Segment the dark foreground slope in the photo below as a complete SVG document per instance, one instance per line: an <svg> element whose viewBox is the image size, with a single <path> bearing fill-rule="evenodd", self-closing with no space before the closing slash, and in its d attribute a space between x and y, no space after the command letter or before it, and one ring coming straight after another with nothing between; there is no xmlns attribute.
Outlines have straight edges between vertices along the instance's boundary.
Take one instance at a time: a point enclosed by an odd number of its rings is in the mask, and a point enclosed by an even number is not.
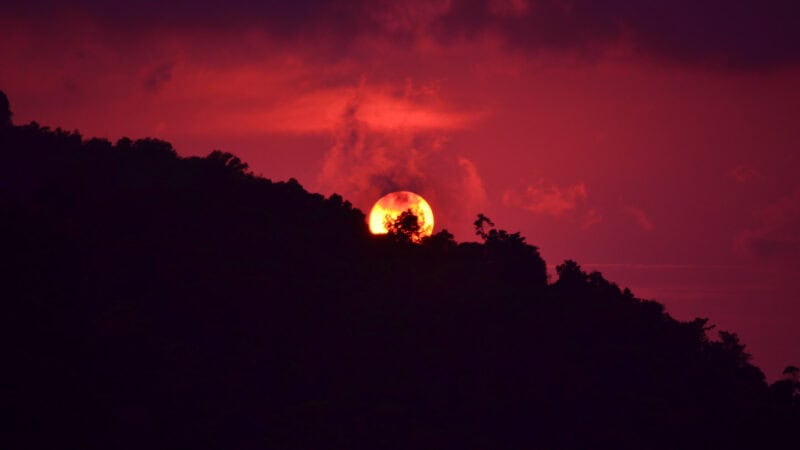
<svg viewBox="0 0 800 450"><path fill-rule="evenodd" d="M560 266L558 280L549 285L539 253L517 235L483 228L483 244L457 244L444 233L418 246L367 234L363 214L336 195L328 199L305 192L296 182L276 183L246 174L246 166L229 154L215 152L205 158L179 158L168 143L154 140L108 142L30 125L15 128L0 116L0 235L2 250L3 409L9 413L2 448L113 448L304 449L332 448L639 449L777 448L796 441L800 422L792 384L769 389L760 371L751 365L734 334L711 340L706 320L683 323L668 317L659 303L642 300L570 262Z"/></svg>

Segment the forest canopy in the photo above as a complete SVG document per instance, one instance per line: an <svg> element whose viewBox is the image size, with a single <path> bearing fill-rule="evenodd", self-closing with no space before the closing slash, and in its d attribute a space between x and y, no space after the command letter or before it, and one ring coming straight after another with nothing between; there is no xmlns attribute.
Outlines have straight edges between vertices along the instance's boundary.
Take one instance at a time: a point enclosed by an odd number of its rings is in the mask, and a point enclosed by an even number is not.
<svg viewBox="0 0 800 450"><path fill-rule="evenodd" d="M551 280L537 248L519 233L502 230L481 213L474 224L478 242L457 243L446 229L414 245L414 214L398 217L387 236L369 234L364 215L339 195L309 194L297 181L275 182L251 174L246 163L227 151L215 150L205 157L180 157L170 143L156 139L121 139L115 143L33 123L14 126L5 94L0 95L0 202L4 272L7 281L1 327L7 332L6 399L13 417L8 448L513 448L646 448L653 449L770 448L796 441L800 423L799 369L789 365L782 379L769 386L734 332L717 331L708 317L686 322L673 319L659 302L640 298L574 261L562 261Z"/></svg>

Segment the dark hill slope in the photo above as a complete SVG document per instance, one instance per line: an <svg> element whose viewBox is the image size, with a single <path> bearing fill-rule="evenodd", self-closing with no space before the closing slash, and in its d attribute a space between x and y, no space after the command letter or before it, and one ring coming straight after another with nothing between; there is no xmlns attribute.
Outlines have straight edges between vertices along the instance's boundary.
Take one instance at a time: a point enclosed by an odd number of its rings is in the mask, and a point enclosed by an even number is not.
<svg viewBox="0 0 800 450"><path fill-rule="evenodd" d="M587 274L571 261L559 267L559 280L548 285L540 254L518 235L483 228L484 243L457 244L444 232L418 246L367 234L363 214L336 195L328 199L304 191L296 182L278 183L249 175L241 160L218 151L205 158L179 158L169 144L155 140L108 142L32 125L14 126L0 119L0 230L2 253L3 404L12 418L3 448L281 448L304 449L327 448L591 448L644 449L773 448L797 436L798 410L790 389L779 398L771 395L760 371L751 364L734 334L709 341L706 321L677 322L658 303L640 300L594 273Z"/></svg>

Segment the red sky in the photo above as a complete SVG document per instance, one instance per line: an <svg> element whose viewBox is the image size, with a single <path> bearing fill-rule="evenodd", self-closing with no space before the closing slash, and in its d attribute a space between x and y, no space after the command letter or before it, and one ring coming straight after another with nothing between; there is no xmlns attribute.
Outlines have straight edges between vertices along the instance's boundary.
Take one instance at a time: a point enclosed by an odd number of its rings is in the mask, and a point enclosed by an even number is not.
<svg viewBox="0 0 800 450"><path fill-rule="evenodd" d="M257 173L277 181L295 177L311 192L340 193L364 211L389 190L416 190L435 208L437 229L448 228L460 240L472 240L471 222L479 211L508 231L521 231L552 266L570 258L645 297L662 301L676 318L709 317L719 328L737 331L770 380L787 364L800 364L800 338L795 324L800 317L800 123L800 39L795 2L717 1L459 0L390 2L274 1L118 2L33 0L0 7L0 88L8 94L16 123L38 122L107 138L155 136L171 141L182 155L204 155L217 147L238 154Z"/></svg>

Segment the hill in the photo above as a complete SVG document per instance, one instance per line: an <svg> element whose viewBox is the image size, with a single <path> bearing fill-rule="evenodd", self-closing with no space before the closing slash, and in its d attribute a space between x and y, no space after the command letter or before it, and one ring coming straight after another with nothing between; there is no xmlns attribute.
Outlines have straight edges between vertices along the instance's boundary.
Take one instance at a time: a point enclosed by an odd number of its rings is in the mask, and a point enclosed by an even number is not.
<svg viewBox="0 0 800 450"><path fill-rule="evenodd" d="M339 196L309 194L294 180L278 183L249 174L247 165L231 154L216 150L204 158L180 158L169 143L154 139L107 141L32 124L13 126L5 97L0 93L0 204L3 284L4 404L13 419L3 448L210 448L358 448L379 449L438 448L645 449L774 448L796 441L800 420L797 381L787 380L768 386L734 333L712 334L708 319L681 322L670 317L658 302L645 300L569 260L559 266L557 280L549 280L540 253L520 235L497 229L482 215L474 223L481 243L458 243L444 231L417 245L395 237L368 234L363 214Z"/></svg>

